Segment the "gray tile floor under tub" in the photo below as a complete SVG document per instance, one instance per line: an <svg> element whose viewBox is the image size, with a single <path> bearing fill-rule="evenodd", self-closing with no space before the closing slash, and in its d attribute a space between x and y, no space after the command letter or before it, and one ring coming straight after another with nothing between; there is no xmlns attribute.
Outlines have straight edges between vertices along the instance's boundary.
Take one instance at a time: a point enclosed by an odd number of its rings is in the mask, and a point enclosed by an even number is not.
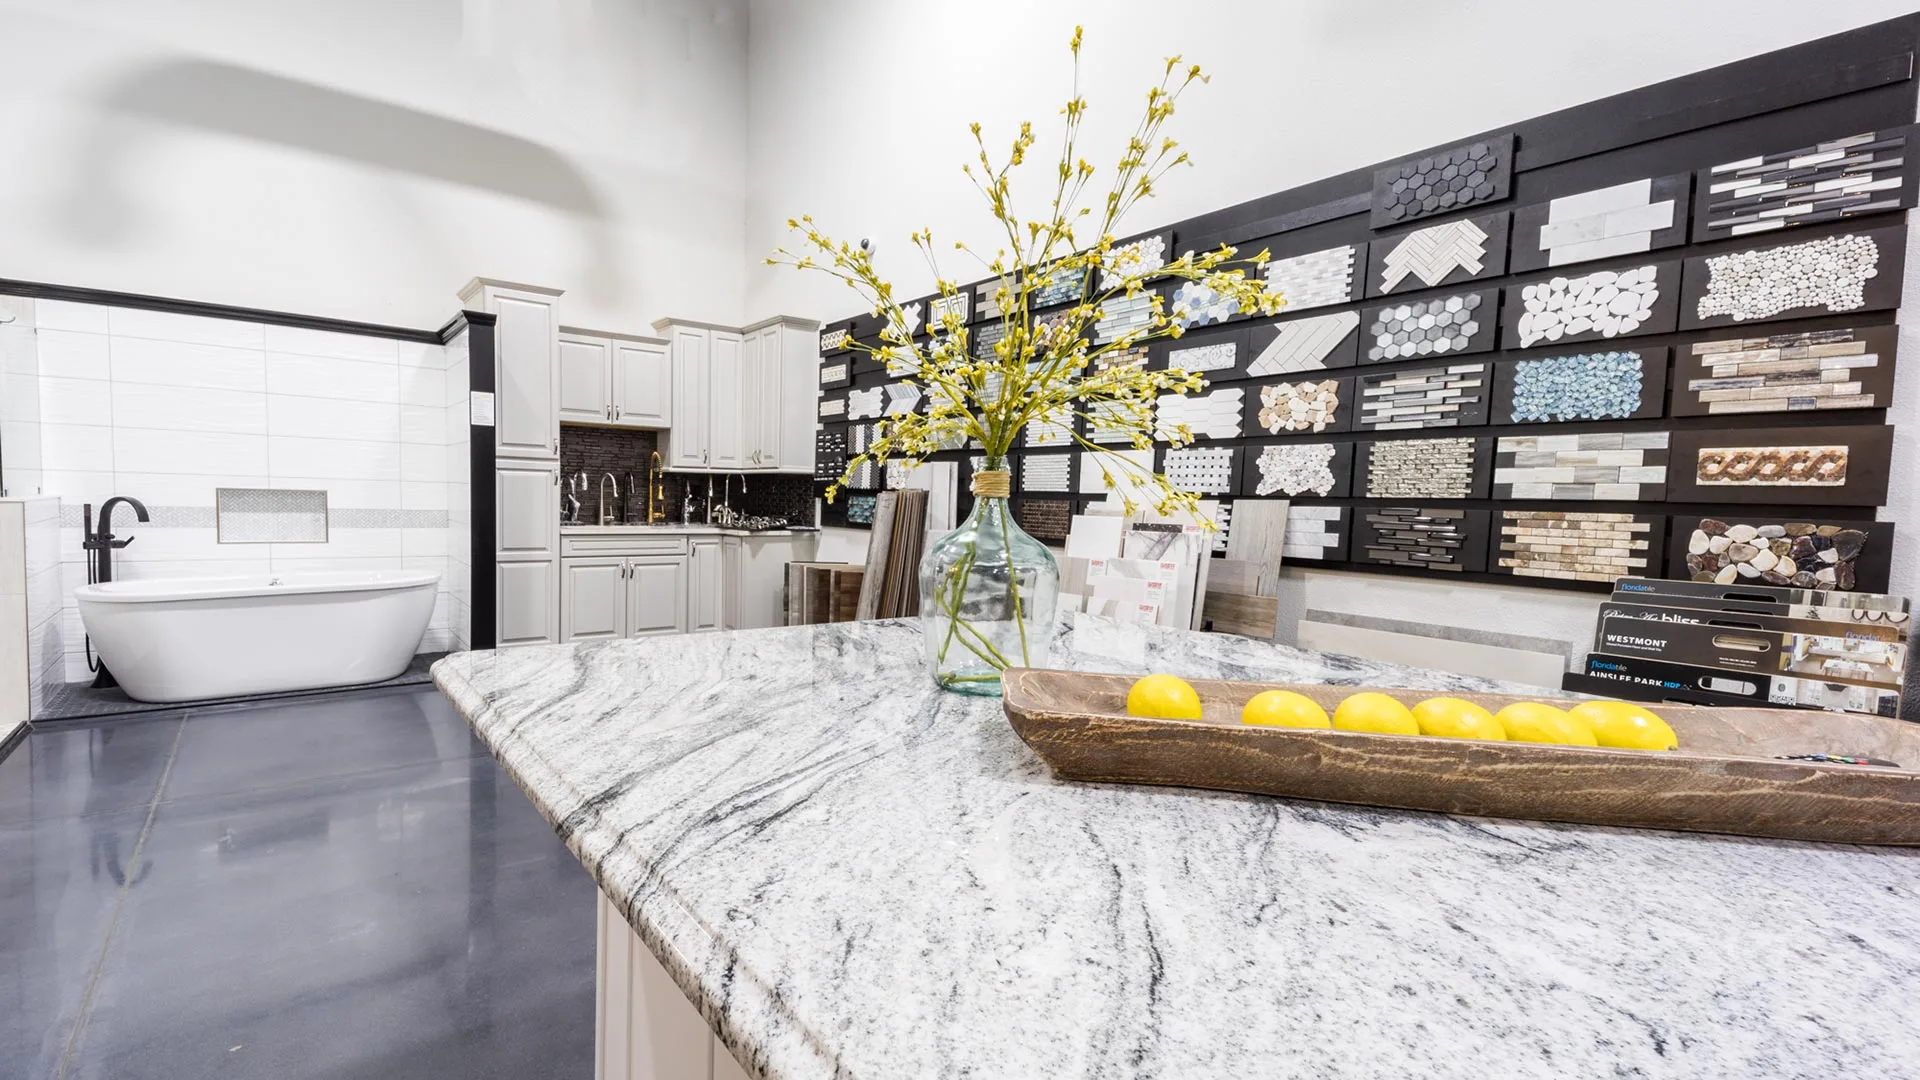
<svg viewBox="0 0 1920 1080"><path fill-rule="evenodd" d="M186 703L154 703L135 701L119 688L95 689L86 683L59 684L50 688L35 721L62 721L196 708L203 709L229 704L289 700L382 687L431 684L430 666L447 652L418 653L402 673L392 679L350 687L328 687L279 693L208 699Z"/></svg>
<svg viewBox="0 0 1920 1080"><path fill-rule="evenodd" d="M590 1078L593 1066L594 884L439 694L430 687L389 689L37 729L0 764L0 1073L10 1080L240 1077L359 1078Z"/></svg>

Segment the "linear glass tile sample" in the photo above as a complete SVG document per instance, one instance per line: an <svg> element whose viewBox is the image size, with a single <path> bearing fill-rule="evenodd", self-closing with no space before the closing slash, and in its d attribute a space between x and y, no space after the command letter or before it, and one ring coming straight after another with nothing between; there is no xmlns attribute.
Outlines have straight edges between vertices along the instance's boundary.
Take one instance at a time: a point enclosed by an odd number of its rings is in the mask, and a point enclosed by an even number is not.
<svg viewBox="0 0 1920 1080"><path fill-rule="evenodd" d="M1372 498L1411 499L1462 499L1472 497L1474 488L1478 439L1464 438L1402 440L1371 443L1369 450L1366 477L1366 496Z"/></svg>
<svg viewBox="0 0 1920 1080"><path fill-rule="evenodd" d="M1633 333L1649 320L1660 293L1656 266L1649 265L1617 271L1603 270L1576 277L1560 277L1522 287L1521 294L1525 308L1517 323L1522 348L1571 336L1598 334L1608 338Z"/></svg>
<svg viewBox="0 0 1920 1080"><path fill-rule="evenodd" d="M1143 292L1131 297L1113 297L1101 303L1101 316L1094 324L1093 339L1094 343L1104 343L1116 340L1128 333L1146 329L1151 324L1154 295Z"/></svg>
<svg viewBox="0 0 1920 1080"><path fill-rule="evenodd" d="M1600 583L1607 583L1624 576L1650 576L1657 522L1627 514L1524 510L1506 510L1499 513L1496 567L1517 576Z"/></svg>
<svg viewBox="0 0 1920 1080"><path fill-rule="evenodd" d="M1452 427L1485 422L1490 398L1489 364L1483 362L1455 364L1360 378L1359 424L1372 430L1400 430L1439 427Z"/></svg>
<svg viewBox="0 0 1920 1080"><path fill-rule="evenodd" d="M994 320L980 323L970 329L970 351L974 357L982 359L991 359L995 357L994 345L1005 338L1008 332L1008 324L996 318Z"/></svg>
<svg viewBox="0 0 1920 1080"><path fill-rule="evenodd" d="M1168 479L1176 488L1199 494L1230 494L1233 489L1233 463L1237 448L1229 447L1194 447L1166 450L1163 470Z"/></svg>
<svg viewBox="0 0 1920 1080"><path fill-rule="evenodd" d="M1904 162L1907 128L1888 132L1866 132L1802 147L1718 164L1705 171L1695 238L1699 240L1745 235L1899 209L1904 206L1908 172Z"/></svg>
<svg viewBox="0 0 1920 1080"><path fill-rule="evenodd" d="M1482 334L1483 327L1491 332L1491 304L1482 312L1488 298L1478 291L1387 306L1369 313L1366 333L1369 339L1366 358L1371 362L1390 362L1440 354L1483 351L1492 347L1492 333Z"/></svg>
<svg viewBox="0 0 1920 1080"><path fill-rule="evenodd" d="M1337 452L1337 446L1324 444L1284 444L1261 447L1253 463L1259 479L1254 493L1263 496L1277 495L1298 496L1308 494L1326 496L1335 488L1337 481L1332 469Z"/></svg>
<svg viewBox="0 0 1920 1080"><path fill-rule="evenodd" d="M1470 277L1479 275L1485 266L1489 233L1473 220L1458 220L1428 227L1409 234L1397 242L1384 257L1385 269L1381 276L1379 292L1388 294L1412 278L1411 288L1438 286L1456 271L1463 271Z"/></svg>
<svg viewBox="0 0 1920 1080"><path fill-rule="evenodd" d="M1627 419L1642 409L1644 385L1644 357L1637 351L1623 350L1573 354L1517 361L1513 370L1513 388L1507 419L1516 423Z"/></svg>
<svg viewBox="0 0 1920 1080"><path fill-rule="evenodd" d="M1556 266L1648 251L1654 248L1654 234L1673 229L1681 213L1677 199L1657 196L1652 177L1553 199L1549 202L1546 223L1539 228L1537 246L1546 256L1547 265Z"/></svg>
<svg viewBox="0 0 1920 1080"><path fill-rule="evenodd" d="M1511 177L1514 136L1506 134L1459 146L1376 170L1373 183L1371 225L1376 228L1507 197Z"/></svg>
<svg viewBox="0 0 1920 1080"><path fill-rule="evenodd" d="M1891 346L1893 337L1888 327L1873 330L1839 329L1696 342L1687 347L1687 354L1697 365L1675 395L1687 395L1708 415L1784 412L1886 407L1892 403L1884 393L1876 394L1874 388L1890 383L1891 355L1884 358L1868 339L1870 335Z"/></svg>
<svg viewBox="0 0 1920 1080"><path fill-rule="evenodd" d="M1667 431L1570 435L1501 437L1497 443L1493 478L1494 498L1599 501L1657 501L1664 498L1670 437Z"/></svg>
<svg viewBox="0 0 1920 1080"><path fill-rule="evenodd" d="M1331 355L1357 331L1360 321L1360 313L1349 311L1284 322L1274 325L1275 336L1259 351L1247 368L1250 376L1268 376L1326 369Z"/></svg>
<svg viewBox="0 0 1920 1080"><path fill-rule="evenodd" d="M1340 559L1344 553L1346 509L1341 507L1321 506L1305 506L1294 504L1289 506L1281 554L1284 560L1328 561Z"/></svg>
<svg viewBox="0 0 1920 1080"><path fill-rule="evenodd" d="M1052 454L1028 454L1021 457L1019 473L1021 490L1037 492L1064 492L1070 490L1071 455L1066 453Z"/></svg>
<svg viewBox="0 0 1920 1080"><path fill-rule="evenodd" d="M1339 380L1309 380L1259 385L1257 419L1259 431L1269 434L1327 431L1337 424L1343 403L1340 396L1341 384Z"/></svg>
<svg viewBox="0 0 1920 1080"><path fill-rule="evenodd" d="M1705 291L1697 301L1697 318L1704 319L1723 315L1738 321L1767 318L1791 310L1807 308L1836 313L1864 308L1867 281L1878 273L1879 249L1873 235L1848 234L1770 248L1736 252L1704 259L1709 275Z"/></svg>
<svg viewBox="0 0 1920 1080"><path fill-rule="evenodd" d="M1360 510L1366 529L1354 543L1354 560L1405 568L1456 573L1482 569L1484 556L1484 526L1477 542L1471 530L1475 514L1484 519L1484 512L1412 507L1379 507Z"/></svg>
<svg viewBox="0 0 1920 1080"><path fill-rule="evenodd" d="M876 418L886 413L886 387L874 387L866 390L851 390L847 397L847 418L855 420Z"/></svg>
<svg viewBox="0 0 1920 1080"><path fill-rule="evenodd" d="M1114 246L1109 253L1106 266L1102 267L1099 284L1101 290L1120 288L1128 277L1143 275L1166 265L1167 237L1163 234L1150 236Z"/></svg>
<svg viewBox="0 0 1920 1080"><path fill-rule="evenodd" d="M1863 556L1876 541L1871 532L1888 526L1875 522L1825 523L1787 518L1701 518L1691 531L1676 520L1675 561L1682 562L1686 573L1673 575L1730 585L1740 582L1823 591L1885 588L1884 571L1862 578Z"/></svg>
<svg viewBox="0 0 1920 1080"><path fill-rule="evenodd" d="M1702 486L1783 487L1840 487L1846 485L1850 451L1847 445L1787 445L1770 446L1707 446L1698 450L1695 465L1697 483Z"/></svg>
<svg viewBox="0 0 1920 1080"><path fill-rule="evenodd" d="M1357 251L1351 244L1315 252L1271 261L1264 271L1269 292L1278 293L1286 302L1288 311L1296 311L1314 307L1345 303L1353 299L1354 275Z"/></svg>
<svg viewBox="0 0 1920 1080"><path fill-rule="evenodd" d="M846 508L847 520L849 524L864 525L871 525L874 519L877 503L877 495L853 495L848 497Z"/></svg>
<svg viewBox="0 0 1920 1080"><path fill-rule="evenodd" d="M1241 433L1244 389L1237 387L1187 395L1164 395L1158 399L1156 409L1156 438L1167 441L1172 438L1177 427L1183 425L1197 438L1225 439L1238 437Z"/></svg>

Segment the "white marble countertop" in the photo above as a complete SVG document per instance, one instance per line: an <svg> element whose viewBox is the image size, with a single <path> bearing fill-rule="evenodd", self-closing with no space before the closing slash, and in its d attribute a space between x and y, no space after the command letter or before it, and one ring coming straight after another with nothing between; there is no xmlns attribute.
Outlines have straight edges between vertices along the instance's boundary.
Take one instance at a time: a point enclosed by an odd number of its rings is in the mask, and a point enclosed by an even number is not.
<svg viewBox="0 0 1920 1080"><path fill-rule="evenodd" d="M925 680L917 627L897 620L455 654L434 665L435 678L750 1073L795 1080L1223 1078L1920 1077L1920 852L1450 817L1189 790L1059 783L1010 730L998 701L939 693ZM1482 681L1305 652L1230 637L1101 624L1068 634L1054 667L1450 689L1494 688Z"/></svg>
<svg viewBox="0 0 1920 1080"><path fill-rule="evenodd" d="M612 536L616 537L658 535L727 535L747 537L762 536L796 536L817 534L818 530L810 527L789 527L773 529L745 529L703 524L660 523L652 525L583 525L561 524L560 531L562 536L605 537Z"/></svg>

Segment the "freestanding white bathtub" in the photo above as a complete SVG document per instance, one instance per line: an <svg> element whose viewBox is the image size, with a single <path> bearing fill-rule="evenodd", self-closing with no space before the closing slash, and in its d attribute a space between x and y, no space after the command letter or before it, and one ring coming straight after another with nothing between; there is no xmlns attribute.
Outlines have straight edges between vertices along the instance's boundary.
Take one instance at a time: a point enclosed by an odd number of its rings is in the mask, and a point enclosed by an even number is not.
<svg viewBox="0 0 1920 1080"><path fill-rule="evenodd" d="M354 573L350 572L117 581L76 588L79 613L95 651L130 697L146 702L171 702L367 683L393 678L405 670L429 625L439 578L431 572Z"/></svg>

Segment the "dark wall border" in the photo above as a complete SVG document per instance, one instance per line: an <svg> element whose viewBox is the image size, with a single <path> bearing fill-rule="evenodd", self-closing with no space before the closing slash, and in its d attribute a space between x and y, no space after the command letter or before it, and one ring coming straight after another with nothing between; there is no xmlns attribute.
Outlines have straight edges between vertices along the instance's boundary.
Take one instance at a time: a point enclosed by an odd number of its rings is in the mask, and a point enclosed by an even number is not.
<svg viewBox="0 0 1920 1080"><path fill-rule="evenodd" d="M496 546L497 510L495 432L491 426L469 425L470 594L470 649L478 650L495 648L497 637L497 583ZM464 310L436 334L441 343L449 342L463 330L467 330L469 394L495 392L495 342L497 315Z"/></svg>
<svg viewBox="0 0 1920 1080"><path fill-rule="evenodd" d="M31 298L149 310L400 340L429 344L444 344L446 330L420 330L314 316L146 295L6 279L0 279L0 294L21 296Z"/></svg>

